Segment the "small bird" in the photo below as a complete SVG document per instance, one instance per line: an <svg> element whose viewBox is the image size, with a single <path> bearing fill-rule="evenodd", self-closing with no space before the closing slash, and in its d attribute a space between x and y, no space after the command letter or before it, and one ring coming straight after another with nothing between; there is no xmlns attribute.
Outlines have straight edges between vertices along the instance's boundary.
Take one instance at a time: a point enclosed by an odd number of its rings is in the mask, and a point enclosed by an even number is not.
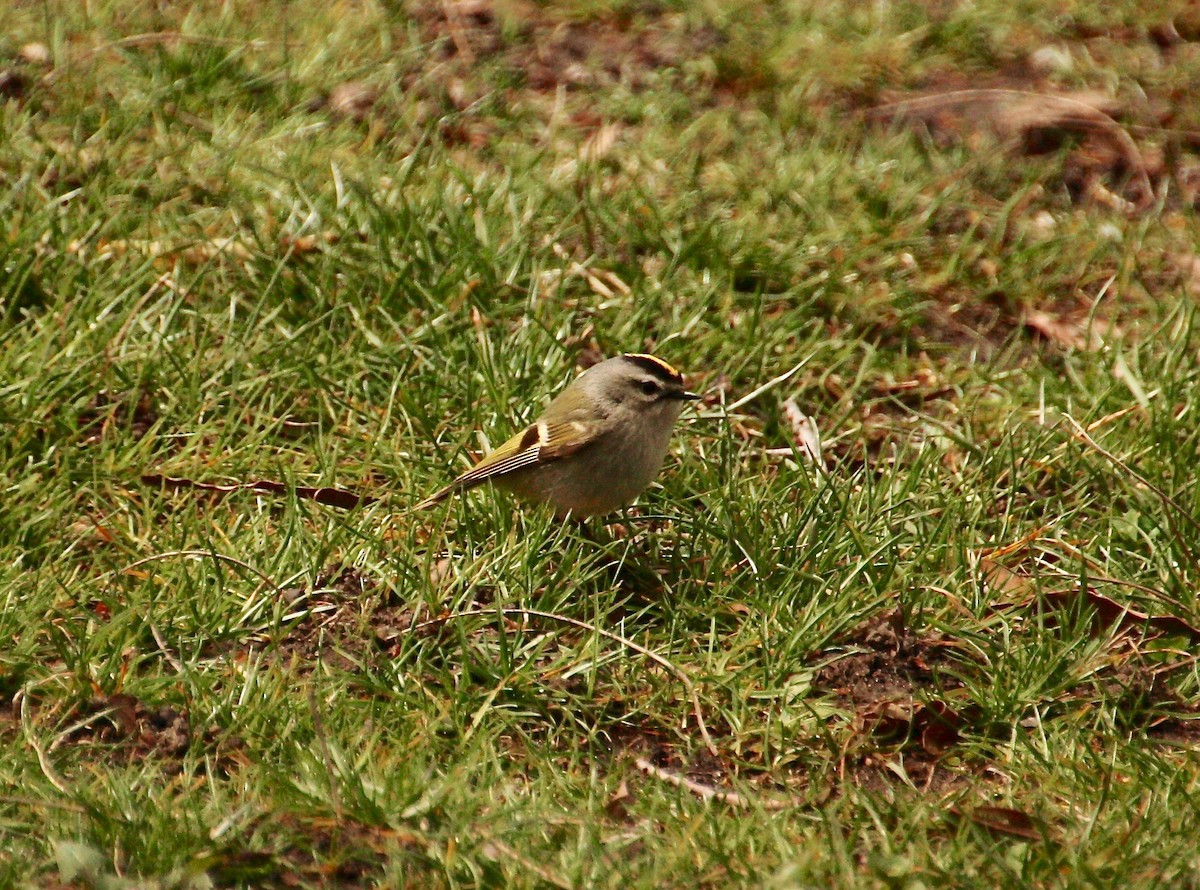
<svg viewBox="0 0 1200 890"><path fill-rule="evenodd" d="M542 415L445 487L417 505L418 510L443 501L453 494L489 482L525 500L551 504L559 517L583 518L608 513L628 505L647 487L659 471L667 451L672 430L685 402L701 396L686 390L681 373L665 361L648 354L622 354L588 368L551 401Z"/></svg>

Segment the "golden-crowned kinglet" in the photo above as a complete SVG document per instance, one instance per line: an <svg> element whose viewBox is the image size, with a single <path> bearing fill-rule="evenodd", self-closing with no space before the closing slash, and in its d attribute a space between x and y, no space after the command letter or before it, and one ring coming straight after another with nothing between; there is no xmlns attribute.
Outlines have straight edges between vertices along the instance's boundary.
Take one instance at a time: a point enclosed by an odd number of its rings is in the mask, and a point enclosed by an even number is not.
<svg viewBox="0 0 1200 890"><path fill-rule="evenodd" d="M625 354L599 363L586 370L553 399L541 416L438 492L417 505L418 509L440 502L452 494L489 482L523 499L549 503L559 516L586 517L610 512L630 503L647 487L659 471L668 448L670 435L685 402L700 397L686 390L680 372L666 362L651 355Z"/></svg>

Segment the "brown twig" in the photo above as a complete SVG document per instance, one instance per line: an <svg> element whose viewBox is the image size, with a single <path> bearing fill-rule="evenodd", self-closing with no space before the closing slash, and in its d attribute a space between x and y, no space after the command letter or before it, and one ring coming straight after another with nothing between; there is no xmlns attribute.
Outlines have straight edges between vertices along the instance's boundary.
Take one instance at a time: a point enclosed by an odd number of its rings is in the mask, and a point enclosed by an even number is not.
<svg viewBox="0 0 1200 890"><path fill-rule="evenodd" d="M172 655L169 648L156 625L151 622L146 622L149 628L152 636L168 664L178 673L183 674L185 670L181 662Z"/></svg>
<svg viewBox="0 0 1200 890"><path fill-rule="evenodd" d="M294 493L296 497L347 510L351 510L359 506L375 503L377 499L372 496L332 487L289 486L272 480L256 480L234 483L210 483L186 478L147 473L139 478L145 484L171 490L194 490L210 492L221 495L246 490L279 495Z"/></svg>
<svg viewBox="0 0 1200 890"><path fill-rule="evenodd" d="M28 709L29 697L22 694L20 706L20 718L26 741L34 751L40 768L43 774L53 787L64 795L71 796L71 792L66 782L57 772L50 761L49 756L45 748L36 737L33 731L32 722Z"/></svg>
<svg viewBox="0 0 1200 890"><path fill-rule="evenodd" d="M683 789L704 800L716 800L734 807L745 808L757 803L766 810L777 811L802 806L804 802L797 800L782 800L769 798L755 801L737 793L712 787L656 766L644 758L638 757L635 761L636 766L644 773L672 785Z"/></svg>

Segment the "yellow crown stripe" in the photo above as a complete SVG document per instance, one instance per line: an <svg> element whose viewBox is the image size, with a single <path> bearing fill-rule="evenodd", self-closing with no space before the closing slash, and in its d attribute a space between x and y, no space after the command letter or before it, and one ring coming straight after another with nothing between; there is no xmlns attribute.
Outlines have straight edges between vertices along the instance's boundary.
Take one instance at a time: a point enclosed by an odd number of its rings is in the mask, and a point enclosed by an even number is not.
<svg viewBox="0 0 1200 890"><path fill-rule="evenodd" d="M648 354L630 353L626 355L630 358L639 359L656 365L662 369L668 377L677 378L682 378L681 372L667 362L655 356Z"/></svg>

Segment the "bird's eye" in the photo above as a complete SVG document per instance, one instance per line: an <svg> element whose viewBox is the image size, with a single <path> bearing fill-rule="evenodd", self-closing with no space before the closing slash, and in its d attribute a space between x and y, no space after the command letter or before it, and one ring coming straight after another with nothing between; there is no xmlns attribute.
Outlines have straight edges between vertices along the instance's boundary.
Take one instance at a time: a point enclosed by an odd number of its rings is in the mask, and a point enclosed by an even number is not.
<svg viewBox="0 0 1200 890"><path fill-rule="evenodd" d="M660 390L659 384L652 381L646 380L641 385L641 390L645 395L650 396L657 394Z"/></svg>

